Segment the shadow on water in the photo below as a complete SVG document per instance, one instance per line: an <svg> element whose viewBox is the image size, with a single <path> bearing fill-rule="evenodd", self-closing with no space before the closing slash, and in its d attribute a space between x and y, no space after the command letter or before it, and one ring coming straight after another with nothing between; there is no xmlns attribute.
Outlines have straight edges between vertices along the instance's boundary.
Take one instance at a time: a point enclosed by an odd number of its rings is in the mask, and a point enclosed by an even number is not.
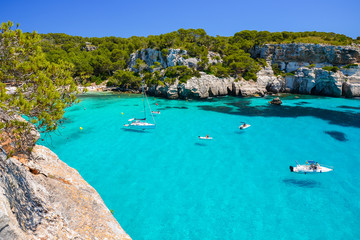
<svg viewBox="0 0 360 240"><path fill-rule="evenodd" d="M236 108L232 108L227 106L212 106L208 105L202 106L197 106L201 109L207 111L211 111L235 115L249 116L276 117L290 118L305 117L313 117L321 119L329 122L329 124L333 124L343 126L348 126L360 128L360 113L355 113L347 112L325 109L310 107L298 106L275 106L271 105L259 106L250 106L245 100L241 103L226 103Z"/></svg>
<svg viewBox="0 0 360 240"><path fill-rule="evenodd" d="M340 105L342 106L338 106L337 108L350 109L356 110L360 110L360 107L356 107L350 106Z"/></svg>
<svg viewBox="0 0 360 240"><path fill-rule="evenodd" d="M207 144L206 143L202 143L196 142L195 145L200 146L207 146Z"/></svg>
<svg viewBox="0 0 360 240"><path fill-rule="evenodd" d="M245 133L245 131L244 131L238 130L240 131L236 131L233 133L241 135Z"/></svg>
<svg viewBox="0 0 360 240"><path fill-rule="evenodd" d="M251 102L250 100L244 100L240 101L231 103L226 103L224 104L229 105L242 108L243 107L249 106Z"/></svg>
<svg viewBox="0 0 360 240"><path fill-rule="evenodd" d="M149 132L144 130L132 129L124 128L121 130L129 132L146 133L151 133Z"/></svg>
<svg viewBox="0 0 360 240"><path fill-rule="evenodd" d="M309 102L303 102L305 101L296 103L294 104L300 106L302 105L309 104Z"/></svg>
<svg viewBox="0 0 360 240"><path fill-rule="evenodd" d="M180 109L188 109L188 107L182 106L167 106L164 108L162 109L173 109L171 108ZM161 108L158 109L161 110Z"/></svg>
<svg viewBox="0 0 360 240"><path fill-rule="evenodd" d="M325 131L323 132L329 135L333 138L339 141L346 142L344 141L348 141L348 139L347 139L345 134L343 132L335 131Z"/></svg>
<svg viewBox="0 0 360 240"><path fill-rule="evenodd" d="M307 188L311 188L320 187L321 184L319 182L312 180L305 180L289 179L286 179L282 180L285 184L300 187Z"/></svg>

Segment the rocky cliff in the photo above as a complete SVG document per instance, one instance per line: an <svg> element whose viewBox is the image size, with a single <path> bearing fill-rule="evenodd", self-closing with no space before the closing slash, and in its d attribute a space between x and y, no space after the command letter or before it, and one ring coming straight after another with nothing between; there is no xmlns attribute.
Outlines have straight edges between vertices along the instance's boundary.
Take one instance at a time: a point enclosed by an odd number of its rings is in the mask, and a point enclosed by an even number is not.
<svg viewBox="0 0 360 240"><path fill-rule="evenodd" d="M307 44L294 43L290 44L266 44L262 46L255 46L251 51L252 58L263 58L272 63L278 64L281 70L285 70L287 72L291 72L296 70L300 67L306 66L311 64L315 64L319 67L330 65L339 66L354 63L360 63L360 48L357 46L337 46L317 44Z"/></svg>
<svg viewBox="0 0 360 240"><path fill-rule="evenodd" d="M206 98L214 96L229 95L241 96L262 95L269 93L289 92L294 93L333 96L360 97L360 69L358 64L360 63L360 50L359 46L335 46L315 44L268 44L261 46L256 46L251 51L252 58L262 58L266 60L267 66L263 67L257 74L257 82L231 78L220 78L203 73L198 78L194 77L189 80L185 83L168 84L148 87L150 95L160 96L172 99L179 98L185 99L190 98ZM148 66L152 66L156 62L160 63L160 68L164 68L177 65L183 65L195 68L200 60L196 58L189 58L185 50L175 49L170 49L165 57L160 50L148 49L144 49L135 53L130 56L130 68L132 69L136 64L137 59L143 60ZM208 58L210 64L214 64L222 62L219 55L215 53L209 52ZM275 76L272 67L275 63L284 73L290 73L285 76ZM338 66L340 70L335 72L328 71L321 68L326 66ZM346 66L353 63L353 66Z"/></svg>
<svg viewBox="0 0 360 240"><path fill-rule="evenodd" d="M200 59L189 56L187 50L175 49L169 49L167 53L165 54L158 50L147 48L149 49L144 49L130 55L129 66L131 70L135 70L134 67L137 64L136 60L139 59L143 60L148 66L153 66L156 62L160 63L162 69L163 68L172 67L178 65L183 65L192 68L197 68L197 65ZM214 64L221 62L219 54L209 51L208 55L209 63Z"/></svg>
<svg viewBox="0 0 360 240"><path fill-rule="evenodd" d="M29 157L9 157L7 149L11 149L12 144L6 137L6 133L1 132L0 151L0 239L27 239L130 239L112 215L97 192L83 179L77 171L64 163L51 151L47 147L35 145ZM0 122L11 118L0 112ZM34 133L33 138L38 138L38 133Z"/></svg>

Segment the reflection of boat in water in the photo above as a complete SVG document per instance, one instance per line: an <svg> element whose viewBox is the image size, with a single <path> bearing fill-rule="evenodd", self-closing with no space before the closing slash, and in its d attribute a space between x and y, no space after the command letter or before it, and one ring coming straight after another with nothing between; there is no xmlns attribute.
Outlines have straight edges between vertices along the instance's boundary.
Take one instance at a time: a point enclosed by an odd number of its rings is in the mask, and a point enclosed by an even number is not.
<svg viewBox="0 0 360 240"><path fill-rule="evenodd" d="M133 118L128 120L128 124L124 124L124 127L127 127L131 129L143 129L141 130L150 129L154 129L156 126L154 118L149 104L148 101L146 94L144 90L143 83L142 85L143 98L144 114L144 118ZM151 115L154 123L150 123L146 121L146 114L145 99L150 110Z"/></svg>
<svg viewBox="0 0 360 240"><path fill-rule="evenodd" d="M318 163L312 160L308 160L305 165L301 165L296 162L297 164L297 166L296 167L290 166L290 170L291 172L300 173L305 173L303 174L310 173L320 173L333 171L333 169L328 167L322 166Z"/></svg>

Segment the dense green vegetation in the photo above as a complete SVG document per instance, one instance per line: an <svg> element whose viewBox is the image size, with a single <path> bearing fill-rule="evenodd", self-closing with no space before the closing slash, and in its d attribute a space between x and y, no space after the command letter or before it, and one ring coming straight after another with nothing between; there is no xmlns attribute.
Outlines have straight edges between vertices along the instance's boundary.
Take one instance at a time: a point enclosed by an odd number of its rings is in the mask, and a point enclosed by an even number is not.
<svg viewBox="0 0 360 240"><path fill-rule="evenodd" d="M183 82L202 71L221 77L232 76L236 78L252 79L256 80L256 73L264 63L263 59L252 59L249 52L254 46L269 43L317 43L337 45L347 45L353 43L360 43L360 39L355 40L344 35L332 33L318 32L276 32L272 33L267 31L241 31L230 37L210 36L202 29L180 29L173 32L156 36L122 38L118 37L86 38L61 34L42 34L42 40L41 45L48 61L56 63L68 62L73 64L72 75L78 83L96 82L97 84L106 79L110 79L109 85L119 85L138 86L139 80L135 77L142 77L149 83L163 84L167 82L172 83L176 77ZM199 58L198 69L187 70L183 67L162 71L160 63L150 66L140 60L136 63L137 74L129 73L125 76L134 75L130 79L134 83L128 83L129 79L119 80L128 68L130 54L145 48L151 48L161 51L162 55L166 56L171 48L182 49L188 52L186 57L194 57ZM215 65L209 64L207 56L209 51L217 52L224 61Z"/></svg>
<svg viewBox="0 0 360 240"><path fill-rule="evenodd" d="M13 31L13 22L2 23L0 27L0 111L12 116L25 116L29 122L16 119L0 122L0 136L11 139L11 142L15 145L13 150L7 154L11 155L14 153L29 153L30 150L27 139L32 127L28 122L33 124L41 131L52 131L57 129L59 122L63 116L65 108L76 102L75 94L77 89L72 77L74 73L73 65L64 59L57 59L56 63L47 60L39 45L41 38L38 34L34 33L24 34L21 30L17 28ZM16 91L12 94L7 91L6 87L16 87ZM7 136L2 135L6 132Z"/></svg>

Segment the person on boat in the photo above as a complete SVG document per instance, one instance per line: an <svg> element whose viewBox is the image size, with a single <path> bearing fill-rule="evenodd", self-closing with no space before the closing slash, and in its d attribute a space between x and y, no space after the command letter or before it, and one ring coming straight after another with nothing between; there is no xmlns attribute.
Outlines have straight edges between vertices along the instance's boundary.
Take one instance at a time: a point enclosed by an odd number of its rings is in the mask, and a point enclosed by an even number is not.
<svg viewBox="0 0 360 240"><path fill-rule="evenodd" d="M205 138L209 138L209 134L207 134Z"/></svg>
<svg viewBox="0 0 360 240"><path fill-rule="evenodd" d="M242 127L246 127L246 123L244 122L242 126Z"/></svg>
<svg viewBox="0 0 360 240"><path fill-rule="evenodd" d="M310 164L310 169L312 170L316 170L316 165L313 163Z"/></svg>
<svg viewBox="0 0 360 240"><path fill-rule="evenodd" d="M321 168L318 162L316 162L316 165L318 169L322 169Z"/></svg>

